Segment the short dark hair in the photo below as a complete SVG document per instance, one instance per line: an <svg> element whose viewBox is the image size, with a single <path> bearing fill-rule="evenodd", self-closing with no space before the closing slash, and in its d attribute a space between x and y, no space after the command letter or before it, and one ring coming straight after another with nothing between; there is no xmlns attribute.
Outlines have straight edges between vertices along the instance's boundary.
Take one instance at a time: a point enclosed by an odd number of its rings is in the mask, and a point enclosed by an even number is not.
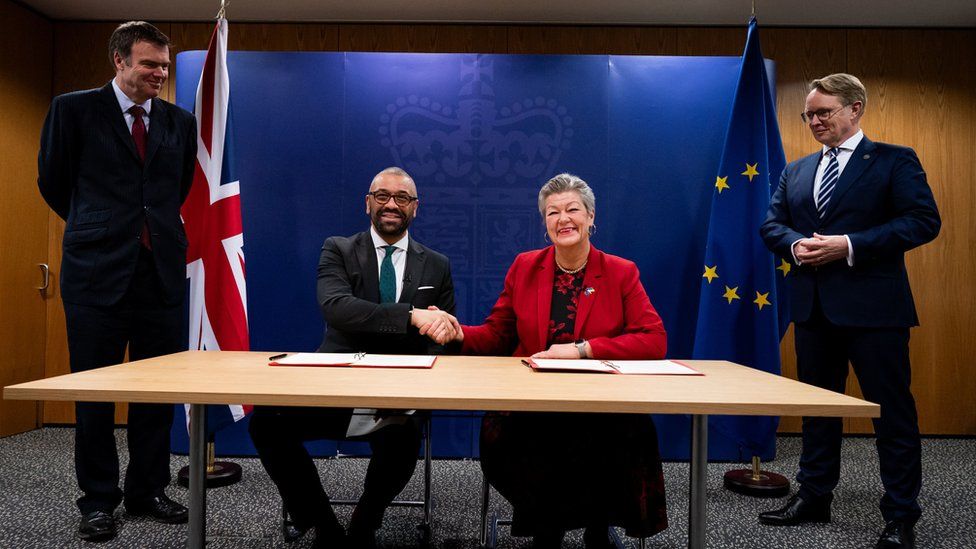
<svg viewBox="0 0 976 549"><path fill-rule="evenodd" d="M152 24L144 21L129 21L118 26L111 35L109 42L109 52L110 62L114 65L114 56L117 51L123 59L128 59L131 54L132 46L139 41L144 41L152 43L160 47L169 47L171 43L168 37Z"/></svg>

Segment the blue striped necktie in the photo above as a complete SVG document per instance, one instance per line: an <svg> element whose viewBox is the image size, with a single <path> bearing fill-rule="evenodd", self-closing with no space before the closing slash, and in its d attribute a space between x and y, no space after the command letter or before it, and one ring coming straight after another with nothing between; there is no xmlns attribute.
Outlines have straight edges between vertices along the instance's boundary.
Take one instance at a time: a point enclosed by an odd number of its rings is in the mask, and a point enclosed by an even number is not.
<svg viewBox="0 0 976 549"><path fill-rule="evenodd" d="M821 182L817 198L817 205L818 215L822 220L825 215L827 206L830 200L839 178L839 165L837 159L839 148L830 148L827 154L829 159L821 178Z"/></svg>
<svg viewBox="0 0 976 549"><path fill-rule="evenodd" d="M380 276L380 303L392 303L396 302L396 279L394 266L392 260L394 251L396 247L392 245L382 246L385 251L385 255L381 263Z"/></svg>

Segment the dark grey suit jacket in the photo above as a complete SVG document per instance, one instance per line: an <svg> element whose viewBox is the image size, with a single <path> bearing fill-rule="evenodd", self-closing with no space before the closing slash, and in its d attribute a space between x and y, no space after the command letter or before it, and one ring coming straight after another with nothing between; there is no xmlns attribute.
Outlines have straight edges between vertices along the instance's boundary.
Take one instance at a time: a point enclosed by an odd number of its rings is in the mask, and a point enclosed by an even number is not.
<svg viewBox="0 0 976 549"><path fill-rule="evenodd" d="M455 311L455 299L449 261L447 257L422 245L411 237L409 240L401 295L397 303L380 304L377 257L370 233L366 231L349 237L331 237L324 241L318 267L317 297L327 325L320 352L364 352L384 354L441 354L445 351L410 325L410 308L424 309L432 305L453 315Z"/></svg>
<svg viewBox="0 0 976 549"><path fill-rule="evenodd" d="M141 162L110 82L102 88L63 94L53 100L43 128L38 161L38 187L47 204L67 223L64 232L61 283L62 298L66 302L95 306L111 306L120 300L130 285L140 248L139 238L147 219L151 232L152 250L166 303L179 304L185 296L185 254L187 242L180 216L180 208L192 183L197 148L195 119L191 114L158 98L152 100L145 162Z"/></svg>

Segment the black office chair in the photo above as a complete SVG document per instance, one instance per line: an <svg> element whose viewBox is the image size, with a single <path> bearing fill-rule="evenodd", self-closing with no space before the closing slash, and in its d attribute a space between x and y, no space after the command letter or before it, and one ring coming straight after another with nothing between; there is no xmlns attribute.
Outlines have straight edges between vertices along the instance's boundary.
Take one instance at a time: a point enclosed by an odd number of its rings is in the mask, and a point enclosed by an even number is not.
<svg viewBox="0 0 976 549"><path fill-rule="evenodd" d="M510 526L512 522L511 519L506 519L495 516L489 517L490 489L488 481L483 476L482 491L480 546L486 549L495 549L497 541L497 531L499 526ZM623 541L618 535L615 528L610 528L609 533L614 543L618 549L624 549ZM639 538L639 549L645 549L645 538Z"/></svg>
<svg viewBox="0 0 976 549"><path fill-rule="evenodd" d="M431 444L432 422L431 413L425 413L423 434L424 446L424 489L423 500L394 500L389 506L394 507L423 507L423 520L417 527L421 534L423 546L429 545L432 538L432 509L433 505L431 488L432 482L432 448ZM291 543L298 540L304 535L305 531L296 527L283 504L282 507L282 522L281 529L285 543ZM332 505L356 505L359 500L351 499L330 499Z"/></svg>

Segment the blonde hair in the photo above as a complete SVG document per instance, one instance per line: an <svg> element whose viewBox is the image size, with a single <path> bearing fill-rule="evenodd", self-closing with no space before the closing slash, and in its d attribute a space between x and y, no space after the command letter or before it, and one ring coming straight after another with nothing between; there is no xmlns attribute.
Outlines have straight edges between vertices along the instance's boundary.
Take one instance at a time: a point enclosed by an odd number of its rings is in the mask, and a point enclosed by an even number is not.
<svg viewBox="0 0 976 549"><path fill-rule="evenodd" d="M858 78L852 75L844 73L835 73L812 81L810 85L810 91L817 90L829 95L838 97L845 107L857 102L861 103L862 109L866 106L867 98L866 88Z"/></svg>

